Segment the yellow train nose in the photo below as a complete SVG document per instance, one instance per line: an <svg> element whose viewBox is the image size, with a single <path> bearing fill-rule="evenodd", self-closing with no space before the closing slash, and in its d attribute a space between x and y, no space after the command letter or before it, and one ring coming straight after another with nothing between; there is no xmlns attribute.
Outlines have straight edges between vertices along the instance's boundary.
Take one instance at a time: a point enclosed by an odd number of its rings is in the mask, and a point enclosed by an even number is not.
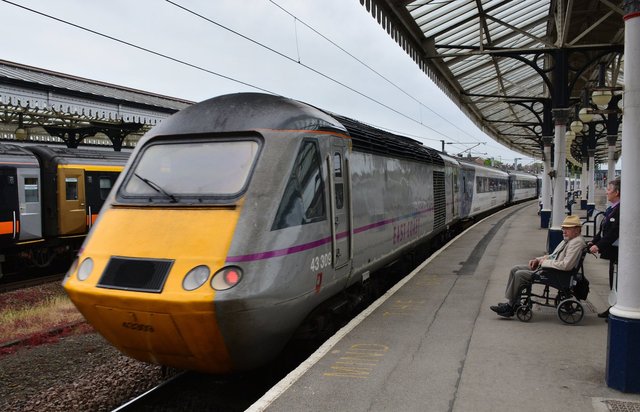
<svg viewBox="0 0 640 412"><path fill-rule="evenodd" d="M232 371L232 364L224 341L219 331L213 302L209 299L195 299L190 301L161 299L138 299L139 292L128 292L94 289L94 293L74 288L68 291L70 297L90 324L113 345L124 353L138 360L185 369L198 370L210 373L226 373Z"/></svg>
<svg viewBox="0 0 640 412"><path fill-rule="evenodd" d="M233 369L226 346L218 327L214 305L215 292L210 283L212 273L224 265L239 211L230 209L224 210L109 209L105 211L84 248L78 269L67 278L64 286L72 301L95 329L122 352L139 360L186 369L199 370L211 373L226 373ZM91 265L83 264L90 259ZM187 274L193 274L189 281Z"/></svg>

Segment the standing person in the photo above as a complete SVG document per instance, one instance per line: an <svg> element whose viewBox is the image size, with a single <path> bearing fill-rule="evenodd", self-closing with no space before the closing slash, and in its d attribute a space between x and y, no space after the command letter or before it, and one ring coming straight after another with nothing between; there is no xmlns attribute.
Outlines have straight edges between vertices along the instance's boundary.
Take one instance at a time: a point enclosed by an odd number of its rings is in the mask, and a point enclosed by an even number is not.
<svg viewBox="0 0 640 412"><path fill-rule="evenodd" d="M618 261L618 247L613 245L619 237L620 198L621 180L618 178L613 180L609 181L606 191L607 199L610 204L606 211L598 232L588 246L591 253L599 253L601 258L609 259L609 279L610 289L613 290L614 282L614 267ZM609 308L603 312L598 314L598 317L604 318L608 318L609 312Z"/></svg>
<svg viewBox="0 0 640 412"><path fill-rule="evenodd" d="M578 263L586 246L585 242L581 235L582 225L578 215L569 215L564 220L561 226L563 235L563 240L555 249L551 255L547 255L535 258L529 261L528 265L516 265L511 269L504 296L508 299L508 303L500 303L489 308L499 315L505 317L511 317L515 314L516 306L518 302L522 288L531 283L532 276L535 270L539 268L549 268L564 271L570 271L574 269Z"/></svg>

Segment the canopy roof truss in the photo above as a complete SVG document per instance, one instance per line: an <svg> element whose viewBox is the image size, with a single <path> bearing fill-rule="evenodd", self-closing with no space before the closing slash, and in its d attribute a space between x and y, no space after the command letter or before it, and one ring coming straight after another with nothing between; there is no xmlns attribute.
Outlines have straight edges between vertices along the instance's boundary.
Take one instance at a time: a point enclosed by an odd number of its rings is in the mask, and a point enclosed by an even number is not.
<svg viewBox="0 0 640 412"><path fill-rule="evenodd" d="M499 142L521 153L541 158L544 137L553 137L553 109L565 109L569 116L568 124L576 118L576 108L584 104L581 96L602 85L612 90L614 94L621 93L624 81L623 64L624 22L620 1L604 0L377 0L359 0L367 10L418 65L460 108L480 129ZM580 134L572 143L569 159L577 164L585 154ZM607 133L600 130L595 136L597 157L606 157ZM607 113L596 114L596 120L606 121L607 116L616 116L621 123L621 113L614 113L615 107L609 107Z"/></svg>

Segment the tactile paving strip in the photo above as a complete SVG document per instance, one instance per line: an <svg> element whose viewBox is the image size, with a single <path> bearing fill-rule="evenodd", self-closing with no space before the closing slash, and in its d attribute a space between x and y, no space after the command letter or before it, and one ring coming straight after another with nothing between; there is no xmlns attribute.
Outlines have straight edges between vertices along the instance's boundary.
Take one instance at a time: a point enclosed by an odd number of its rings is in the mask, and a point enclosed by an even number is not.
<svg viewBox="0 0 640 412"><path fill-rule="evenodd" d="M640 412L640 402L634 402L618 400L604 400L603 403L605 403L608 408L609 412Z"/></svg>

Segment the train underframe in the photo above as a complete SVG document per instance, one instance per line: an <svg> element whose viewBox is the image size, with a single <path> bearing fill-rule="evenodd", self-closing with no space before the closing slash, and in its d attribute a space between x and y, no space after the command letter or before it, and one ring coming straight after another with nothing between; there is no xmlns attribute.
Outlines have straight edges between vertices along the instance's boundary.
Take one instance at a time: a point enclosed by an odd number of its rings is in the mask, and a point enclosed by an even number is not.
<svg viewBox="0 0 640 412"><path fill-rule="evenodd" d="M36 273L49 273L57 271L63 272L68 269L82 244L84 237L80 238L59 238L49 241L38 241L6 248L0 251L0 278L5 280L15 276Z"/></svg>

